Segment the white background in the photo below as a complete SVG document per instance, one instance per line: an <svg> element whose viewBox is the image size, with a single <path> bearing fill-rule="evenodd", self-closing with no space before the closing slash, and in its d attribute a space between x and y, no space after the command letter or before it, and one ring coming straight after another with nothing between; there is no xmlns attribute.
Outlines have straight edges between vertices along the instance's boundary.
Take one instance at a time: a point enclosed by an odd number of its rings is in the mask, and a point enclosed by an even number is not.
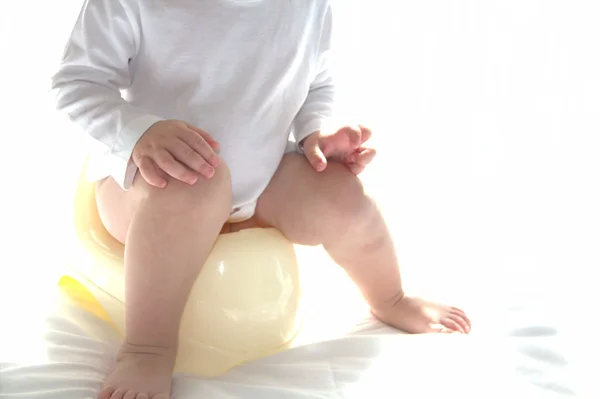
<svg viewBox="0 0 600 399"><path fill-rule="evenodd" d="M520 303L526 298L559 322L563 331L583 337L597 329L597 279L589 277L597 273L600 263L600 11L593 1L520 0L420 1L358 0L341 2L338 27L339 56L338 70L341 87L340 108L350 120L372 125L379 156L364 178L381 203L397 242L408 286L415 284L433 295L443 291L462 303L480 304L479 311ZM0 282L3 294L34 293L47 270L60 263L61 239L81 158L71 128L55 115L46 93L66 39L79 10L80 0L44 1L0 0L0 126L2 130L0 211L3 255Z"/></svg>

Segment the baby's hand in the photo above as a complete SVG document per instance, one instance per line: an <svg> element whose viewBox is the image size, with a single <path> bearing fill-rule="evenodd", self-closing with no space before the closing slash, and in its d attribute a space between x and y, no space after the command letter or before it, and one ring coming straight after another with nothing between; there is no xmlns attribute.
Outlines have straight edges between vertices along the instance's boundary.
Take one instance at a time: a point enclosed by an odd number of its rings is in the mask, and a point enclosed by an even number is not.
<svg viewBox="0 0 600 399"><path fill-rule="evenodd" d="M166 187L168 175L192 186L197 180L197 176L194 171L206 178L212 177L220 161L216 151L219 145L209 134L182 121L169 120L158 122L148 129L139 140L133 150L132 159L138 168L142 176L150 185L160 188Z"/></svg>
<svg viewBox="0 0 600 399"><path fill-rule="evenodd" d="M346 165L351 172L356 175L360 174L368 164L372 161L376 154L375 149L362 146L371 136L371 130L363 126L347 126L339 129L333 133L316 132L309 136L301 143L305 156L317 172L323 171L327 166L327 160L331 159Z"/></svg>

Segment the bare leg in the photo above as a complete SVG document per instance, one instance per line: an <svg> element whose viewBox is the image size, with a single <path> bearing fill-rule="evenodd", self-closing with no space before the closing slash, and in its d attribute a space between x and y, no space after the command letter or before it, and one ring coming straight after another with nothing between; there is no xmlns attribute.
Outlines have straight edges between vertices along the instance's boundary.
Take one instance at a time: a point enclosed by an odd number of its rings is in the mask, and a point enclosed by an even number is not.
<svg viewBox="0 0 600 399"><path fill-rule="evenodd" d="M138 175L131 190L125 192L111 179L104 180L97 188L97 199L101 218L108 231L125 245L126 318L125 323L125 340L118 356L116 368L108 377L99 399L167 399L170 395L171 380L177 346L180 319L192 286L218 235L231 210L231 184L228 168L222 164L211 179L200 178L194 187L171 179L165 189L158 189L150 186Z"/></svg>
<svg viewBox="0 0 600 399"><path fill-rule="evenodd" d="M412 297L405 296L402 287L398 262L391 236L376 205L364 192L361 181L340 164L330 163L325 171L320 173L315 172L303 156L296 154L286 154L276 174L258 202L257 218L280 229L290 240L305 245L323 245L333 259L342 266L361 291L371 308L374 315L384 322L402 330L413 333L456 331L468 333L470 329L470 322L462 310Z"/></svg>

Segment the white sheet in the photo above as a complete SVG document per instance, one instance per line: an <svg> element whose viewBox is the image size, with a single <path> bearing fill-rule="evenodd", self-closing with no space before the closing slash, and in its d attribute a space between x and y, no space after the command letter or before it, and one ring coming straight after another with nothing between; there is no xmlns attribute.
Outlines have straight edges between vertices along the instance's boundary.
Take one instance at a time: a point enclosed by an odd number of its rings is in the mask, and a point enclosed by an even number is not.
<svg viewBox="0 0 600 399"><path fill-rule="evenodd" d="M544 310L532 305L507 309L485 319L475 319L476 330L471 337L439 335L401 335L368 317L347 335L339 339L299 348L241 366L218 379L203 379L191 376L177 375L174 380L173 399L252 398L270 399L340 398L428 398L455 395L464 398L583 398L568 360L564 343L552 320L544 316ZM119 341L112 330L82 310L74 307L61 296L49 295L52 301L33 303L6 318L0 348L0 399L73 399L94 398L112 362Z"/></svg>

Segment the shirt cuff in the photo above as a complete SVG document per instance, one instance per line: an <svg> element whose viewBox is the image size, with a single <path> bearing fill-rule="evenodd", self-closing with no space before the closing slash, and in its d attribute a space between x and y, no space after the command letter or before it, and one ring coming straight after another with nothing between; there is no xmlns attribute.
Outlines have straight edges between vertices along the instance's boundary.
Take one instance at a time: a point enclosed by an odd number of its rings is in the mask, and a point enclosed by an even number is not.
<svg viewBox="0 0 600 399"><path fill-rule="evenodd" d="M131 158L132 153L135 146L139 140L148 129L156 123L165 119L149 114L145 114L134 120L123 128L118 134L110 152L114 161L113 168L111 175L124 190L128 190L132 186L135 175L137 171L137 167L134 163Z"/></svg>

